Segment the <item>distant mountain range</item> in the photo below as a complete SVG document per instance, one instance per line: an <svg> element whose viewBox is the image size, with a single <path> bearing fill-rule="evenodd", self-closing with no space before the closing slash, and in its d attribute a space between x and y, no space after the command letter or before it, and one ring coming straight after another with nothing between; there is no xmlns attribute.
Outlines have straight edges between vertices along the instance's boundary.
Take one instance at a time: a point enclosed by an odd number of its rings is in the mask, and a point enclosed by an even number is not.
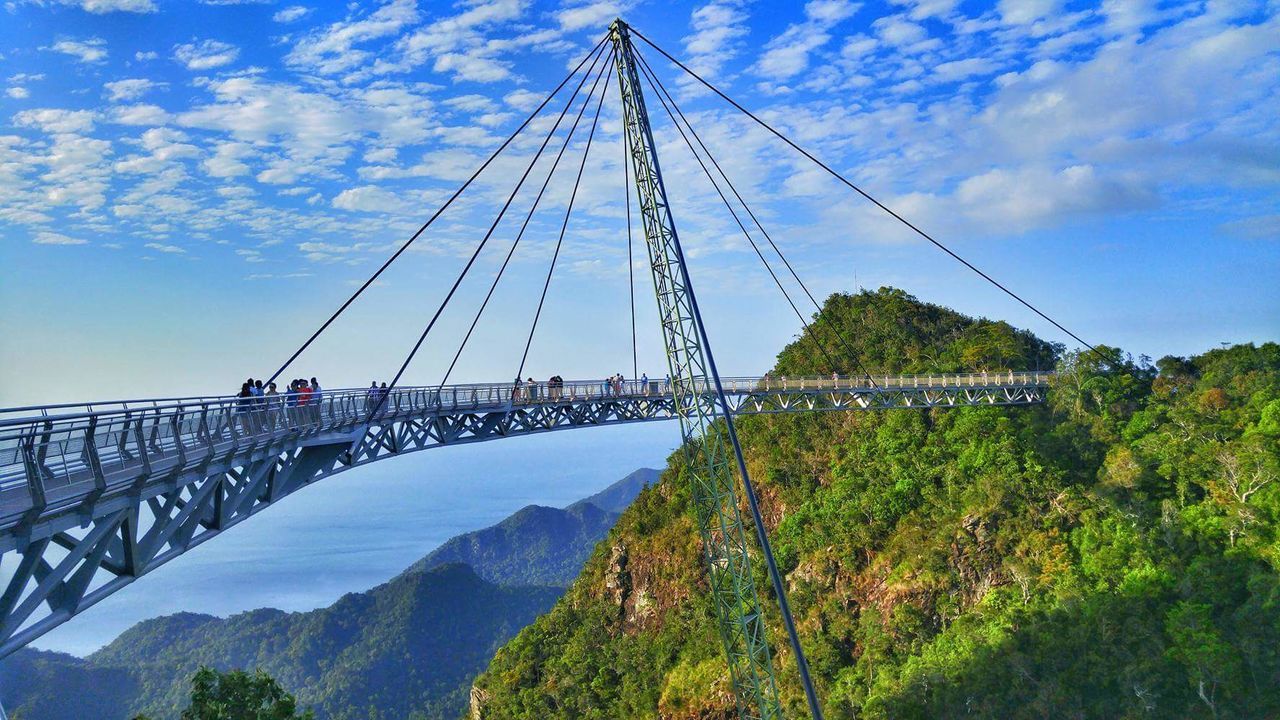
<svg viewBox="0 0 1280 720"><path fill-rule="evenodd" d="M454 537L407 569L406 573L425 570L450 563L463 563L471 566L479 576L490 582L502 585L548 585L566 587L572 583L595 545L615 523L618 516L646 485L657 481L659 470L639 469L600 492L562 509L533 505L525 507L494 526Z"/></svg>
<svg viewBox="0 0 1280 720"><path fill-rule="evenodd" d="M224 618L187 612L140 622L88 658L26 649L0 663L0 687L12 716L24 720L124 720L141 711L155 718L174 718L188 692L188 680L198 667L263 669L314 710L320 720L453 720L465 712L470 683L503 644L555 603L623 510L646 485L657 481L659 471L641 468L597 494L562 509L528 505L495 526L454 537L389 582L365 592L346 595L329 607L299 614L264 608Z"/></svg>

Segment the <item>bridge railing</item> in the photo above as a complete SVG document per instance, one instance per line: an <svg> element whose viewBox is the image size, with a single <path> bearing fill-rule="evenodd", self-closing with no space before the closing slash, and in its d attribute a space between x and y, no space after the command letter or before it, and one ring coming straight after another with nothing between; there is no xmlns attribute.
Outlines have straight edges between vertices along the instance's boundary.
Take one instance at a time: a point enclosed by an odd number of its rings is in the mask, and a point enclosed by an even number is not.
<svg viewBox="0 0 1280 720"><path fill-rule="evenodd" d="M201 396L56 405L0 410L0 523L33 509L42 510L85 501L86 495L117 492L129 484L142 484L154 475L193 468L223 454L230 456L249 447L265 447L277 441L357 429L378 406L373 422L416 415L601 400L620 397L666 397L671 393L668 380L654 380L595 380L404 387L392 390L382 403L381 392L372 388L324 390L318 399L299 405L298 396L282 395L250 398ZM1046 384L1052 374L1007 372L908 376L742 377L722 378L722 384L728 393L857 391L882 392L911 388L953 388ZM711 392L704 384L696 392Z"/></svg>

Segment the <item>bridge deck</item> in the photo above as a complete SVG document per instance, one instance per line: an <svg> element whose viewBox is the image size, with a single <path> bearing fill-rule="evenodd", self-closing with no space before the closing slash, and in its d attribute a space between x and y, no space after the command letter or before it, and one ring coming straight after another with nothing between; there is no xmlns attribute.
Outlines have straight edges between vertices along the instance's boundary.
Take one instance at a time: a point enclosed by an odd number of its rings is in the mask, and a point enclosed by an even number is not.
<svg viewBox="0 0 1280 720"><path fill-rule="evenodd" d="M119 401L0 410L0 582L8 583L0 600L0 658L141 575L317 479L393 455L440 446L579 427L675 418L673 397L665 381L628 381L619 388L597 379L515 389L510 383L393 389L374 418L368 416L376 404L368 389L324 391L319 402L292 407L284 395L248 401L228 396ZM724 383L734 414L1029 404L1042 401L1052 373L1007 373L859 378L727 378ZM702 402L714 402L709 388L698 388Z"/></svg>

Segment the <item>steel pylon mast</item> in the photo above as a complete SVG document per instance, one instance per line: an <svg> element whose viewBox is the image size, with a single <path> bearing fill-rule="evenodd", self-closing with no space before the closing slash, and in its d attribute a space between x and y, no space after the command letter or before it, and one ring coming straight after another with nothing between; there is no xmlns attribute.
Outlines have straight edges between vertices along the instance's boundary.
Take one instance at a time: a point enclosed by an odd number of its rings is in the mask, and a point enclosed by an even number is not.
<svg viewBox="0 0 1280 720"><path fill-rule="evenodd" d="M683 446L711 587L740 716L752 720L780 720L782 715L760 601L753 581L746 534L738 503L730 446L738 444L705 331L674 222L671 215L642 92L628 25L618 18L610 28L621 95L627 154L631 160L669 367L675 409L683 436Z"/></svg>

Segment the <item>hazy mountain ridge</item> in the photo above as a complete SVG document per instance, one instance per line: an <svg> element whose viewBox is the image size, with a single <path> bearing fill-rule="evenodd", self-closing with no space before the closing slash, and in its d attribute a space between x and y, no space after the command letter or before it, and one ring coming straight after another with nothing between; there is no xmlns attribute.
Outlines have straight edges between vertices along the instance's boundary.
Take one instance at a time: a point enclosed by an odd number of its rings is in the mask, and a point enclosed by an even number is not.
<svg viewBox="0 0 1280 720"><path fill-rule="evenodd" d="M347 594L328 607L296 614L266 607L223 618L189 612L142 621L87 658L33 650L20 651L0 664L0 684L13 717L28 720L116 720L142 711L155 718L174 718L187 696L189 678L198 667L264 669L323 720L456 718L466 706L470 682L502 644L551 605L576 574L598 540L606 535L619 514L596 507L589 497L564 509L527 506L497 525L455 537L387 583L364 592ZM613 506L631 499L657 471L637 471L596 495ZM463 557L475 565L456 562Z"/></svg>
<svg viewBox="0 0 1280 720"><path fill-rule="evenodd" d="M491 582L510 585L527 584L567 586L573 581L596 544L615 523L620 513L646 485L657 481L660 471L642 467L596 494L578 501L562 509L534 505L526 506L496 525L454 537L408 568L406 572L420 571L448 563L458 562L468 564L483 578Z"/></svg>

